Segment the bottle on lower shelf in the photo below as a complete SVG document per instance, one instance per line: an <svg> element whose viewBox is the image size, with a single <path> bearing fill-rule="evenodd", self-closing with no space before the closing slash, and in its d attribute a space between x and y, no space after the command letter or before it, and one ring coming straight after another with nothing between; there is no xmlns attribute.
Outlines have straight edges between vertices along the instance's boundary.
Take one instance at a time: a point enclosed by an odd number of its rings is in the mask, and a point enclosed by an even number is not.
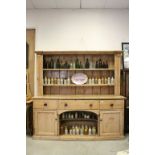
<svg viewBox="0 0 155 155"><path fill-rule="evenodd" d="M95 126L81 125L71 125L73 126L68 127L70 126L63 126L65 127L61 126L60 129L60 134L64 135L62 134L64 133L66 135L86 135L93 136L91 135L95 136L96 134L96 127Z"/></svg>

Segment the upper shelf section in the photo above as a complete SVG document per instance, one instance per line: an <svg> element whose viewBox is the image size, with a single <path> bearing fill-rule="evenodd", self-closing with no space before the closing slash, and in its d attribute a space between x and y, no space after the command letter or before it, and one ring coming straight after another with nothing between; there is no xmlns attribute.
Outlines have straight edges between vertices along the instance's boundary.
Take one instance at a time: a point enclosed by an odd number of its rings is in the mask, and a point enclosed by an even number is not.
<svg viewBox="0 0 155 155"><path fill-rule="evenodd" d="M116 51L36 51L34 52L38 54L51 55L96 55L111 54L120 54L124 51L118 51L120 50Z"/></svg>
<svg viewBox="0 0 155 155"><path fill-rule="evenodd" d="M79 68L71 68L67 69L61 68L62 69L56 68L53 69L49 68L45 68L42 70L47 71L65 71L63 70L70 71L77 71L75 70L80 71L105 71L103 70L108 71L114 71L114 68L88 68L90 69L83 68L77 69Z"/></svg>

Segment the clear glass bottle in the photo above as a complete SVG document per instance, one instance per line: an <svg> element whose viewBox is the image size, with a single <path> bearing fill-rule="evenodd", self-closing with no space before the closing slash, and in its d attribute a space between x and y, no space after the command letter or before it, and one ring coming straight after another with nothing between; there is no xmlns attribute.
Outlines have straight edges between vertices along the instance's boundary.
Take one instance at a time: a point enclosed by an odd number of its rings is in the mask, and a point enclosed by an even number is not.
<svg viewBox="0 0 155 155"><path fill-rule="evenodd" d="M101 78L98 78L98 84L101 84Z"/></svg>
<svg viewBox="0 0 155 155"><path fill-rule="evenodd" d="M109 84L111 84L111 80L110 77L108 77L107 82Z"/></svg>
<svg viewBox="0 0 155 155"><path fill-rule="evenodd" d="M72 131L74 136L76 132L75 133L75 128L73 124Z"/></svg>
<svg viewBox="0 0 155 155"><path fill-rule="evenodd" d="M88 135L92 135L92 130L91 126L89 126L88 133Z"/></svg>
<svg viewBox="0 0 155 155"><path fill-rule="evenodd" d="M114 84L114 79L112 75L111 80L111 84Z"/></svg>
<svg viewBox="0 0 155 155"><path fill-rule="evenodd" d="M48 78L48 85L52 83L50 83L50 78Z"/></svg>
<svg viewBox="0 0 155 155"><path fill-rule="evenodd" d="M96 135L96 127L94 125L92 128L92 135Z"/></svg>
<svg viewBox="0 0 155 155"><path fill-rule="evenodd" d="M85 135L88 135L88 127L89 126L85 125L84 132Z"/></svg>
<svg viewBox="0 0 155 155"><path fill-rule="evenodd" d="M108 84L108 79L109 78L105 77L105 84Z"/></svg>
<svg viewBox="0 0 155 155"><path fill-rule="evenodd" d="M68 76L67 81L68 86L70 83L70 78Z"/></svg>
<svg viewBox="0 0 155 155"><path fill-rule="evenodd" d="M93 77L92 77L91 81L92 83L93 85L95 81Z"/></svg>
<svg viewBox="0 0 155 155"><path fill-rule="evenodd" d="M63 85L63 78L60 79L60 84Z"/></svg>
<svg viewBox="0 0 155 155"><path fill-rule="evenodd" d="M45 76L44 80L44 84L47 84L47 77Z"/></svg>
<svg viewBox="0 0 155 155"><path fill-rule="evenodd" d="M79 118L78 117L78 113L76 111L75 115L75 119Z"/></svg>
<svg viewBox="0 0 155 155"><path fill-rule="evenodd" d="M53 78L51 78L51 84L53 84Z"/></svg>
<svg viewBox="0 0 155 155"><path fill-rule="evenodd" d="M65 128L65 135L68 135L68 129L66 125Z"/></svg>
<svg viewBox="0 0 155 155"><path fill-rule="evenodd" d="M89 77L88 82L91 86L92 82L92 79L90 78Z"/></svg>

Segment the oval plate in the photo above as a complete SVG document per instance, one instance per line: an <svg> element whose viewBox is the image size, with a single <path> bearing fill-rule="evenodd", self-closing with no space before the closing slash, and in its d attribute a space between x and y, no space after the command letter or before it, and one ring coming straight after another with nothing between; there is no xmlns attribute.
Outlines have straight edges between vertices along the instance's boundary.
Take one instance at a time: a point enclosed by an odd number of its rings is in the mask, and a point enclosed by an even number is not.
<svg viewBox="0 0 155 155"><path fill-rule="evenodd" d="M87 75L83 73L77 73L73 75L71 79L73 83L77 85L81 85L86 83L88 79Z"/></svg>

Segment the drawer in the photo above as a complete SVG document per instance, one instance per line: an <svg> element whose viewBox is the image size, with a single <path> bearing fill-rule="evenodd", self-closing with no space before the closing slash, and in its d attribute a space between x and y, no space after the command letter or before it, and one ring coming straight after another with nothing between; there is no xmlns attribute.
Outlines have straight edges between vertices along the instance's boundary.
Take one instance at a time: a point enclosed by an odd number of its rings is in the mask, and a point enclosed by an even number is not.
<svg viewBox="0 0 155 155"><path fill-rule="evenodd" d="M46 110L51 109L54 110L52 109L57 109L58 105L58 100L35 100L33 103L33 108L38 109L46 109L44 110L48 109Z"/></svg>
<svg viewBox="0 0 155 155"><path fill-rule="evenodd" d="M101 100L100 103L100 109L123 109L124 107L124 100Z"/></svg>
<svg viewBox="0 0 155 155"><path fill-rule="evenodd" d="M89 109L87 110L92 109L99 109L99 101L95 100L60 100L59 103L59 109L63 109L74 110L78 110Z"/></svg>

